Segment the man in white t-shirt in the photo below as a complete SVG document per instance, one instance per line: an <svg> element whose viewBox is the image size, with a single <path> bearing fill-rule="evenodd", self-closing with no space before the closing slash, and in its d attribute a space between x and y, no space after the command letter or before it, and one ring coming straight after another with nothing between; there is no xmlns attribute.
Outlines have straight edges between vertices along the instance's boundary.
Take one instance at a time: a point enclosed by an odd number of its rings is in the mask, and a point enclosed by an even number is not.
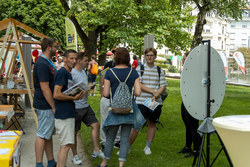
<svg viewBox="0 0 250 167"><path fill-rule="evenodd" d="M86 102L88 102L88 98L89 88L86 73L84 70L87 67L88 63L88 56L82 52L78 52L77 63L75 67L76 68L73 68L71 73L73 81L73 84L78 84L76 83L83 82L85 86L86 84L86 90L82 99L75 101L76 114L75 123L75 144L71 147L73 154L73 158L72 162L78 165L82 164L82 162L79 157L77 153L77 138L76 136L81 127L81 122L83 122L87 127L91 126L92 130L91 136L94 148L94 151L92 155L92 158L101 157L99 158L104 158L104 153L100 150L99 145L99 132L100 124L99 124L94 112L90 105Z"/></svg>
<svg viewBox="0 0 250 167"><path fill-rule="evenodd" d="M160 97L160 96L165 90L167 85L165 77L164 72L161 68L160 71L160 75L158 71L159 66L158 68L154 63L157 56L157 52L156 49L152 48L147 48L145 51L145 58L146 62L143 66L144 69L141 69L141 65L136 68L140 78L140 85L142 90L141 95L141 96L136 98L136 103L138 106L139 110L134 109L136 116L136 122L133 129L132 128L129 140L130 145L132 145L136 138L138 134L140 128L146 121L147 120L148 125L147 138L147 142L143 152L147 155L148 155L152 153L150 147L155 135L156 131L156 123L159 122L159 118L161 114L162 108L162 101ZM154 100L160 104L154 109L154 111L151 110L147 107L143 105L147 98L152 98L152 102Z"/></svg>

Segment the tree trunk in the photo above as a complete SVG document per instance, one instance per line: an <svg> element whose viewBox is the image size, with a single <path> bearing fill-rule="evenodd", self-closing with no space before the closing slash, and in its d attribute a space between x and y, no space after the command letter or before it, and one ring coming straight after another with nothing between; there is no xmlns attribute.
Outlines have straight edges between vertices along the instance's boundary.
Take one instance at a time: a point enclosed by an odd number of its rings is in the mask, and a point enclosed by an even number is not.
<svg viewBox="0 0 250 167"><path fill-rule="evenodd" d="M96 55L97 45L98 30L88 32L88 37L86 34L83 30L75 17L76 16L70 16L69 18L73 23L75 26L77 32L80 38L83 43L85 48L85 52L88 54L89 58L89 60L92 55ZM60 0L61 3L66 12L67 13L70 9L66 1L64 0ZM89 26L91 26L90 24Z"/></svg>
<svg viewBox="0 0 250 167"><path fill-rule="evenodd" d="M205 6L199 8L199 12L197 16L197 21L196 23L194 36L192 41L191 50L197 46L201 43L203 38L202 35L203 28L206 23L206 15L207 11Z"/></svg>

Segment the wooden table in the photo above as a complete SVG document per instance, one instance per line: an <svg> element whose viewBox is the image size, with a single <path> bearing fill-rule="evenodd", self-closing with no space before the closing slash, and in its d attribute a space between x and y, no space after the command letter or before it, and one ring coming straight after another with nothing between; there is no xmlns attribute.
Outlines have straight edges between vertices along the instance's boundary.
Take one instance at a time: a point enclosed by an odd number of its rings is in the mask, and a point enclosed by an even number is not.
<svg viewBox="0 0 250 167"><path fill-rule="evenodd" d="M28 90L26 89L11 89L3 88L5 89L0 89L0 94L8 94L9 96L9 103L10 105L14 105L14 109L15 111L18 110L18 96L24 94L28 94ZM34 93L34 91L32 88L31 92ZM14 100L13 102L13 98L14 96Z"/></svg>
<svg viewBox="0 0 250 167"><path fill-rule="evenodd" d="M11 127L7 127L8 125L8 121L9 123L11 119L13 122L12 118L14 114L13 105L0 105L0 111L4 111L7 113L5 114L1 114L0 112L0 119L4 119L5 121L5 128L7 129Z"/></svg>

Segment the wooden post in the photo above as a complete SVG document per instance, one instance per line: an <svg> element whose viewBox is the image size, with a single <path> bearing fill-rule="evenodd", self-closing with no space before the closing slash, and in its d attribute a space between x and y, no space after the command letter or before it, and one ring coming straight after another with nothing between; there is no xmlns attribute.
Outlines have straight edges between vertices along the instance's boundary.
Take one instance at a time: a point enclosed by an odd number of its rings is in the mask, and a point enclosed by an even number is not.
<svg viewBox="0 0 250 167"><path fill-rule="evenodd" d="M29 97L30 101L31 106L33 103L33 97L31 92L29 79L27 75L27 70L25 64L24 59L20 45L19 40L19 39L16 26L14 21L12 21L12 29L14 36L16 39L16 45L19 56L19 57L23 71L23 75L24 75L25 82ZM32 109L36 124L37 128L38 127L38 123L37 116L35 112L33 107L31 107Z"/></svg>

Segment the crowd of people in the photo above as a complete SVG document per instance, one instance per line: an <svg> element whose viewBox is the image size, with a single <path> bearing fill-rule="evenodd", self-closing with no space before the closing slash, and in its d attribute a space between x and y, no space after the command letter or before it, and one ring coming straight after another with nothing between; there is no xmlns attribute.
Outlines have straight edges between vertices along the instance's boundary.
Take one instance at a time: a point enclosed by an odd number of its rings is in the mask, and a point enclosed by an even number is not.
<svg viewBox="0 0 250 167"><path fill-rule="evenodd" d="M137 56L133 56L134 61L131 66L129 51L125 48L118 48L112 51L114 54L114 59L106 63L100 77L100 90L101 98L100 102L101 126L99 123L94 111L88 103L88 96L95 96L96 90L94 83L98 74L98 65L95 55L90 56L83 52L77 52L73 50L67 50L63 55L58 57L57 63L52 63L51 58L55 56L58 47L55 40L50 38L44 38L41 43L42 53L36 61L33 72L34 86L35 89L33 106L38 118L38 129L35 143L36 163L36 167L43 167L43 155L45 151L48 162L48 167L65 167L69 151L71 148L73 155L72 163L80 165L82 162L77 152L77 134L81 127L81 122L92 129L91 133L91 137L93 145L93 151L92 158L98 157L104 159L98 167L106 167L111 156L114 145L120 149L117 153L120 167L124 165L131 146L136 139L139 131L144 124L148 124L146 143L144 150L145 155L153 154L150 148L156 132L156 125L159 121L164 100L161 97L162 93L166 91L166 82L164 70L155 65L155 60L157 56L157 51L153 48L147 48L144 53L145 65L137 60ZM80 82L81 82L89 88L73 96L63 93L65 90ZM53 153L53 141L52 137L55 132L59 134L60 148L57 154L57 162L55 161ZM147 99L158 104L153 110L143 104ZM179 153L194 153L195 150L191 152L191 144L187 144ZM99 129L100 131L100 139L101 149L99 146ZM92 95L90 87L94 87ZM87 60L91 56L91 61Z"/></svg>

